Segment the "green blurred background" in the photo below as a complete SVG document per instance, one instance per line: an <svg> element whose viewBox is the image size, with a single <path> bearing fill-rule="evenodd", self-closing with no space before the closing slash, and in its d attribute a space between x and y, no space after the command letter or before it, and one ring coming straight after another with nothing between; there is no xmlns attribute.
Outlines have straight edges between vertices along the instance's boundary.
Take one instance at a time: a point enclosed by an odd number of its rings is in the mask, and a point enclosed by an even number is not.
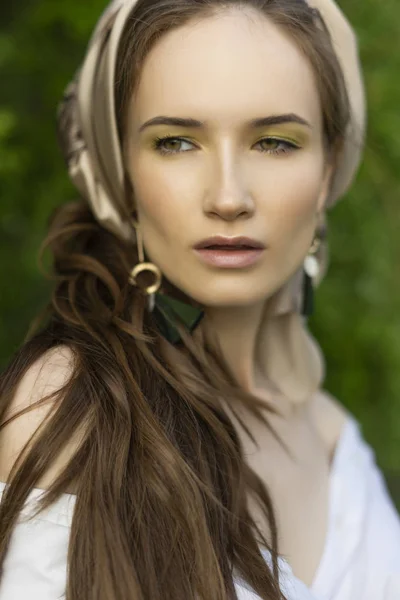
<svg viewBox="0 0 400 600"><path fill-rule="evenodd" d="M400 181L400 49L399 36L400 4L398 0L386 0L378 3L374 0L341 0L340 4L357 31L368 96L369 124L365 158L353 188L330 214L329 227L331 263L328 274L316 295L316 313L310 320L310 327L325 352L327 363L326 388L348 407L362 423L365 437L373 446L395 501L400 509L400 235L399 185ZM54 207L77 196L68 179L55 139L55 116L57 103L80 61L93 26L106 3L102 0L13 0L0 6L0 282L0 368L4 368L11 355L21 344L31 320L48 297L49 286L37 269L38 248L45 234L46 219Z"/></svg>

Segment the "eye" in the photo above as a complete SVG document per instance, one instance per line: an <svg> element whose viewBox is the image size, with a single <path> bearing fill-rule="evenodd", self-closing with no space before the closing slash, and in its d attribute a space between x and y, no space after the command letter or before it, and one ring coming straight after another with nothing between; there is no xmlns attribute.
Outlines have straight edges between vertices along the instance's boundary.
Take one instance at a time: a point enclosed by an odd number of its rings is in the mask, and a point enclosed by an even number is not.
<svg viewBox="0 0 400 600"><path fill-rule="evenodd" d="M175 154L182 151L179 148L179 144L184 143L190 144L191 143L183 138L170 136L163 137L157 137L153 142L153 147L161 154ZM166 148L167 143L170 147Z"/></svg>
<svg viewBox="0 0 400 600"><path fill-rule="evenodd" d="M182 150L179 144L188 144L193 146L193 144L184 138L171 136L156 137L152 144L154 149L158 151L160 154L165 155L178 154L176 153L191 151L189 150ZM265 146L261 151L270 154L278 155L288 153L299 149L299 146L292 142L278 138L272 137L265 137L256 143Z"/></svg>
<svg viewBox="0 0 400 600"><path fill-rule="evenodd" d="M264 145L264 149L261 150L261 152L265 152L271 154L283 154L291 152L299 149L299 146L292 142L278 138L272 137L265 137L256 143Z"/></svg>

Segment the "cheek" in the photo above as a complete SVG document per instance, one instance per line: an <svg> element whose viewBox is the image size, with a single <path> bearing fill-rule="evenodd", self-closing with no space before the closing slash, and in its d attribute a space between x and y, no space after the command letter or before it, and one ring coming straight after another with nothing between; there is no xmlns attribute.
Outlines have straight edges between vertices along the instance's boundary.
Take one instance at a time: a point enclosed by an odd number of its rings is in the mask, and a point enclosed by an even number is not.
<svg viewBox="0 0 400 600"><path fill-rule="evenodd" d="M317 222L317 214L323 179L323 162L314 156L306 160L302 159L298 164L293 163L291 169L285 169L279 164L272 177L268 177L266 187L269 193L264 194L263 211L266 224L266 238L270 245L271 264L281 275L285 279L297 268L306 255L311 244Z"/></svg>
<svg viewBox="0 0 400 600"><path fill-rule="evenodd" d="M193 212L193 192L196 188L194 182L188 182L187 177L182 176L182 169L165 168L157 168L156 164L148 164L144 161L131 171L134 184L135 199L141 224L144 232L148 233L147 239L151 241L149 246L154 246L158 237L161 242L169 242L175 237L181 235L188 227L188 220ZM155 233L157 237L153 240Z"/></svg>
<svg viewBox="0 0 400 600"><path fill-rule="evenodd" d="M314 227L321 190L323 174L323 165L321 160L310 159L293 162L290 168L283 168L287 165L278 164L276 169L266 178L263 195L264 199L263 206L263 211L267 219L269 234L275 241L286 240L290 242L291 236Z"/></svg>

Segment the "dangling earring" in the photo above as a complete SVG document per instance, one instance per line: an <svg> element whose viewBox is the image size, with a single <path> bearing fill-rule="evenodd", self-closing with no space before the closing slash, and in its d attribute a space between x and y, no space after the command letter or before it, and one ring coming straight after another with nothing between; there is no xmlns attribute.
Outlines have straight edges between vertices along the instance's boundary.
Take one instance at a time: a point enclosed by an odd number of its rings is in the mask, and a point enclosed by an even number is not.
<svg viewBox="0 0 400 600"><path fill-rule="evenodd" d="M137 285L136 278L139 273L147 270L152 272L155 276L155 282L151 285L144 289L148 296L148 301L147 306L150 312L154 312L154 316L160 333L172 344L176 344L181 341L181 337L176 325L177 318L191 334L200 322L204 315L203 310L159 292L162 276L160 269L152 263L144 261L143 241L139 225L134 219L131 219L136 231L139 262L133 269L129 278L129 282L134 285Z"/></svg>
<svg viewBox="0 0 400 600"><path fill-rule="evenodd" d="M132 270L129 277L129 283L137 286L137 282L136 279L139 273L146 271L150 271L155 275L155 279L154 283L144 288L144 290L148 297L147 302L148 311L152 312L155 305L155 295L161 284L162 275L160 269L154 264L150 262L144 262L144 253L142 236L139 225L133 218L132 222L135 228L136 232L137 245L139 262Z"/></svg>
<svg viewBox="0 0 400 600"><path fill-rule="evenodd" d="M315 255L319 248L321 243L321 238L316 234L314 239L303 264L304 273L303 286L303 301L302 312L301 314L307 317L314 313L314 296L313 281L317 276L319 272L319 266L318 261Z"/></svg>

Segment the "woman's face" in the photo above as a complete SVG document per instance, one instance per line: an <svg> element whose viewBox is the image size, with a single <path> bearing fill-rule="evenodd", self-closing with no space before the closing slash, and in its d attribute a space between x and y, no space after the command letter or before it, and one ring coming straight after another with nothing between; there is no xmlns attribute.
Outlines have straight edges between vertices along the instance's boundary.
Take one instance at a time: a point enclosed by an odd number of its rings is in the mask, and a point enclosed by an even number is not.
<svg viewBox="0 0 400 600"><path fill-rule="evenodd" d="M205 307L243 306L262 301L274 294L300 266L311 244L317 222L316 215L323 208L329 184L329 170L324 161L321 106L312 68L292 40L272 23L255 12L232 10L170 32L162 37L146 58L138 85L129 107L126 136L126 164L135 194L135 201L146 253L172 283ZM261 242L265 247L251 265L230 268L208 263L192 247L200 241L215 235L230 237L245 236ZM157 117L170 117L197 120L202 125L155 124L144 127L145 123ZM279 122L251 125L250 121L272 117ZM170 135L172 140L156 140Z"/></svg>

